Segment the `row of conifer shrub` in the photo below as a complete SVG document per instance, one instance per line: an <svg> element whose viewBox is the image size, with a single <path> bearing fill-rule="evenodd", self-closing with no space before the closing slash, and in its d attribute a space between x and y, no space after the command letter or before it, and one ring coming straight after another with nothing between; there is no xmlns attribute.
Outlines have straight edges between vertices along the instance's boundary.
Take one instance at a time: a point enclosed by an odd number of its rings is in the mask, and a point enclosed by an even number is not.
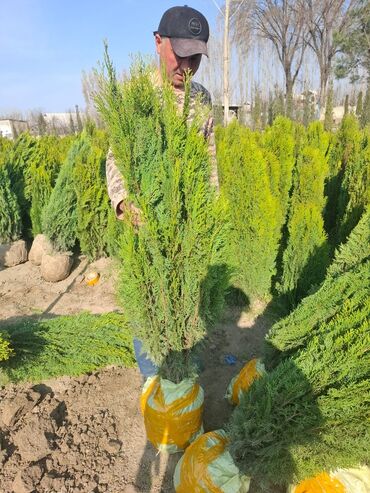
<svg viewBox="0 0 370 493"><path fill-rule="evenodd" d="M56 251L68 251L76 248L92 260L114 252L117 226L110 208L105 179L105 159L108 148L108 140L105 132L95 128L93 124L87 124L83 132L77 136L58 137L48 136L35 138L24 132L14 143L0 138L0 243L7 243L21 238L31 240L39 233L45 234L51 241Z"/></svg>
<svg viewBox="0 0 370 493"><path fill-rule="evenodd" d="M360 129L354 115L347 115L337 133L327 133L320 122L313 122L307 129L283 117L278 117L271 126L263 132L255 132L234 122L226 128L217 128L218 160L222 189L228 200L232 225L229 256L234 265L234 282L247 296L252 303L257 299L268 299L273 295L281 297L288 306L292 307L321 283L336 248L343 243L356 225L369 202L370 128Z"/></svg>
<svg viewBox="0 0 370 493"><path fill-rule="evenodd" d="M218 127L216 133L219 171L222 191L228 200L231 222L229 258L234 268L234 282L247 296L251 302L257 299L268 299L273 295L282 296L288 305L293 306L323 280L335 248L346 239L358 221L369 199L370 129L361 130L355 117L348 114L337 133L327 133L320 122L313 122L307 129L283 117L279 117L263 132L253 131L235 122L226 128ZM5 243L22 237L30 239L39 233L46 233L58 250L70 250L77 247L91 259L107 254L113 254L117 246L118 223L110 209L105 180L105 158L109 142L105 133L89 123L80 135L64 137L44 136L37 139L24 133L13 143L0 138L0 242Z"/></svg>

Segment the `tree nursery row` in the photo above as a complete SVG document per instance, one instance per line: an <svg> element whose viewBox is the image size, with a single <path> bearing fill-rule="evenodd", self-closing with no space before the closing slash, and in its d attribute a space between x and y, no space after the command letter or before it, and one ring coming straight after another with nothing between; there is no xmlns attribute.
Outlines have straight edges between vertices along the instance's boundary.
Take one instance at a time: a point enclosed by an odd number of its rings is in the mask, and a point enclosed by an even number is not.
<svg viewBox="0 0 370 493"><path fill-rule="evenodd" d="M24 239L28 244L42 233L50 248L46 258L78 251L93 259L103 255L116 255L122 264L117 288L126 323L159 370L145 382L141 402L148 439L160 450L171 453L186 450L175 470L174 481L176 492L203 492L247 493L251 477L264 487L274 483L298 493L319 491L357 493L369 491L369 431L368 426L370 394L369 328L370 222L369 201L370 129L361 129L355 116L347 115L336 133L327 133L318 121L305 127L281 116L262 132L253 131L234 122L225 128L217 127L216 135L220 193L211 185L208 146L198 131L204 115L204 106L196 107L193 122L187 123L189 108L185 101L183 113L179 114L174 93L166 81L160 91L152 84L149 66L136 62L129 77L120 83L107 53L96 104L110 137L88 124L80 136L63 138L20 136L14 144L1 140L0 165L0 241L5 245ZM252 308L257 301L278 303L284 315L272 326L259 359L250 361L231 383L228 394L236 409L224 429L202 434L203 391L197 380L198 367L197 354L223 309L226 294L232 285L243 292ZM105 158L110 145L127 189L128 201L141 211L140 226L133 221L131 208L126 208L121 222L116 219L110 207L105 184ZM0 359L12 358L11 352L17 352L4 333L0 346ZM186 82L187 95L191 84Z"/></svg>

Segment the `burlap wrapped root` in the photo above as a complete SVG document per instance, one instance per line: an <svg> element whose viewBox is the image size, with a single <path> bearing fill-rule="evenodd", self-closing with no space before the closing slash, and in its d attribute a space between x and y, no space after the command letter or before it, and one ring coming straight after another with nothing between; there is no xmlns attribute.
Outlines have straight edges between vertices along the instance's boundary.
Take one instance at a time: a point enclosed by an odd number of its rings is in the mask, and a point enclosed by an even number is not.
<svg viewBox="0 0 370 493"><path fill-rule="evenodd" d="M223 430L218 430L213 432L209 432L196 439L187 449L177 465L174 474L174 485L177 493L245 493L249 492L250 478L241 475L226 447L228 442L226 434Z"/></svg>
<svg viewBox="0 0 370 493"><path fill-rule="evenodd" d="M177 384L156 376L148 379L144 386L141 398L141 407L144 418L145 426L148 439L158 450L170 453L175 453L183 450L196 438L203 433L202 418L203 413L204 395L203 390L198 383L191 379L186 379Z"/></svg>
<svg viewBox="0 0 370 493"><path fill-rule="evenodd" d="M331 473L324 472L312 478L307 479L295 486L290 486L287 493L370 493L370 471L369 467L363 466L358 468L348 469L339 469Z"/></svg>
<svg viewBox="0 0 370 493"><path fill-rule="evenodd" d="M264 365L260 359L255 358L246 363L242 369L237 376L232 379L229 385L225 396L231 404L238 405L241 397L244 392L247 392L250 387L255 380L259 378L266 373Z"/></svg>

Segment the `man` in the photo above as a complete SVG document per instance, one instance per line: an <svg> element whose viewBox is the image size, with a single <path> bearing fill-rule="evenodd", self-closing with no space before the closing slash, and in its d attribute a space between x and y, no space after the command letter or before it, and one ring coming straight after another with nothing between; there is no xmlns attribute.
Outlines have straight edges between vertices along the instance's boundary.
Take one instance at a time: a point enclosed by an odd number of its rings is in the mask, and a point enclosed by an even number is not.
<svg viewBox="0 0 370 493"><path fill-rule="evenodd" d="M160 22L158 30L154 32L156 51L159 56L160 66L164 67L168 78L172 84L178 100L179 110L184 105L184 75L186 71L190 70L193 76L197 71L200 64L202 55L207 55L207 43L209 36L209 27L206 18L196 10L186 6L171 8L164 13ZM140 211L135 208L133 204L126 202L127 195L122 176L115 164L113 155L111 151L107 155L106 169L108 189L108 193L117 218L122 219L125 208L130 208L133 213L133 220L136 224L140 224ZM202 132L208 143L212 163L211 182L218 190L218 178L215 154L215 145L212 116L204 122ZM211 105L211 98L209 92L200 84L192 81L190 93L190 110L188 122L194 117L194 109L196 98L200 94L205 105ZM160 79L160 69L157 75Z"/></svg>
<svg viewBox="0 0 370 493"><path fill-rule="evenodd" d="M179 110L184 106L184 81L185 73L190 71L193 76L200 66L202 55L207 55L207 44L209 36L209 26L205 17L198 11L187 6L171 8L164 13L159 24L158 30L154 32L156 51L159 56L159 66L164 68L168 79L171 83L177 99ZM110 150L107 157L106 169L108 192L112 205L118 219L122 219L126 207L131 210L133 223L137 226L141 225L140 212L132 203L127 202L127 191L125 190L123 178L115 163L113 154ZM202 127L201 131L207 141L212 164L210 182L218 191L219 187L215 151L215 145L212 116L208 116ZM199 96L205 105L211 106L210 94L201 84L191 81L190 96L190 108L188 122L192 122L196 102ZM141 350L141 342L134 339L134 348L141 373L146 377L156 373L156 368ZM158 70L158 82L160 85L161 70Z"/></svg>

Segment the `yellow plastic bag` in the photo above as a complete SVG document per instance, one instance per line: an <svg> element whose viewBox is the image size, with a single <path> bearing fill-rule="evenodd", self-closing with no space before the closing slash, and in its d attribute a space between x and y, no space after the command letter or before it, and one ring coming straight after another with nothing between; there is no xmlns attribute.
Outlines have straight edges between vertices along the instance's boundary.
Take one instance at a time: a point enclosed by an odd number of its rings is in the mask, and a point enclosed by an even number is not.
<svg viewBox="0 0 370 493"><path fill-rule="evenodd" d="M370 493L370 469L363 465L362 467L350 469L339 469L331 473L323 472L315 477L302 481L298 486L292 486L288 489L288 493Z"/></svg>
<svg viewBox="0 0 370 493"><path fill-rule="evenodd" d="M174 474L174 484L176 493L247 493L249 490L250 479L245 476L241 476L230 454L226 449L227 442L228 442L226 434L223 430L218 430L213 432L209 432L197 438L187 449L177 465Z"/></svg>
<svg viewBox="0 0 370 493"><path fill-rule="evenodd" d="M253 382L255 380L259 378L266 373L264 365L260 359L255 358L246 363L242 369L237 376L232 379L228 387L227 392L225 397L228 399L231 404L238 405L242 394L247 391Z"/></svg>
<svg viewBox="0 0 370 493"><path fill-rule="evenodd" d="M144 386L141 398L141 409L143 414L148 440L157 448L168 453L175 453L183 450L198 436L203 433L202 419L204 400L204 393L200 385L193 380L189 379L184 380L178 384L169 381L156 376L148 379Z"/></svg>

